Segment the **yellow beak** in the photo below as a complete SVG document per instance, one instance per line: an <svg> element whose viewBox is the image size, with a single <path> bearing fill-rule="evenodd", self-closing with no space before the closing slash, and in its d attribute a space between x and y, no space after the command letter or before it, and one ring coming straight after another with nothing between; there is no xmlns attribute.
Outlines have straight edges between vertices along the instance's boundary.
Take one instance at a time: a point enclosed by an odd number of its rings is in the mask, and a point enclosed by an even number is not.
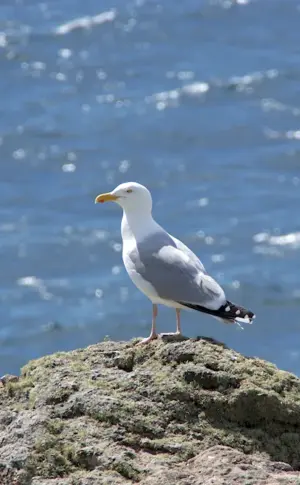
<svg viewBox="0 0 300 485"><path fill-rule="evenodd" d="M119 198L118 197L110 193L99 194L95 199L95 203L103 203L107 201L115 201Z"/></svg>

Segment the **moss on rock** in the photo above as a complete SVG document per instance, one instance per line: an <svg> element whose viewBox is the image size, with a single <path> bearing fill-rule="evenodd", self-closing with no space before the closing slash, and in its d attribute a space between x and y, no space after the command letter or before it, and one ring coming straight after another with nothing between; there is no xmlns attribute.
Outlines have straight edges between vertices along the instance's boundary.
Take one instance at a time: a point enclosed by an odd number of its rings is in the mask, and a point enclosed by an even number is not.
<svg viewBox="0 0 300 485"><path fill-rule="evenodd" d="M55 354L29 363L23 369L19 380L1 387L0 427L0 483L4 485L71 485L77 483L81 485L143 483L187 483L192 463L201 463L195 459L210 449L222 447L222 456L234 449L240 458L250 454L257 465L254 474L257 480L259 468L276 483L270 462L282 462L293 468L281 470L281 479L289 480L293 469L300 471L300 382L294 375L279 370L273 365L259 359L247 358L219 343L207 338L180 342L164 342L159 340L147 346L136 346L136 342L118 343L110 341L72 352Z"/></svg>

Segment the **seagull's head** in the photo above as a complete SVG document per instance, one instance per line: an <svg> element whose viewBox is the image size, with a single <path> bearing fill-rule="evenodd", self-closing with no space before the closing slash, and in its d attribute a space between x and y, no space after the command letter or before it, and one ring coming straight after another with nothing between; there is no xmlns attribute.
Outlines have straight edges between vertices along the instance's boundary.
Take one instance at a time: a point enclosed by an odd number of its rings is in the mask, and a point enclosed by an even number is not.
<svg viewBox="0 0 300 485"><path fill-rule="evenodd" d="M125 212L135 212L137 211L145 213L151 213L152 207L152 198L149 190L144 186L135 182L128 182L119 185L111 192L101 194L96 197L95 203L103 203L107 201L111 201L115 202L121 206Z"/></svg>

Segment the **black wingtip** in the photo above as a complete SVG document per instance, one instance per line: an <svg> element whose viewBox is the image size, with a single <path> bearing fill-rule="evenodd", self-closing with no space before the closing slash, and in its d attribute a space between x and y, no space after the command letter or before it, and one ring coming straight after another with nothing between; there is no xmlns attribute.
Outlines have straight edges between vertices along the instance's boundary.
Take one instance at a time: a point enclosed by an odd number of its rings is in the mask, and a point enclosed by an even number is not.
<svg viewBox="0 0 300 485"><path fill-rule="evenodd" d="M235 321L243 323L247 323L251 324L255 318L255 314L251 311L244 308L229 301L225 301L227 302L217 310L212 310L200 305L193 304L184 302L178 302L182 305L188 308L208 314L221 319L232 323Z"/></svg>

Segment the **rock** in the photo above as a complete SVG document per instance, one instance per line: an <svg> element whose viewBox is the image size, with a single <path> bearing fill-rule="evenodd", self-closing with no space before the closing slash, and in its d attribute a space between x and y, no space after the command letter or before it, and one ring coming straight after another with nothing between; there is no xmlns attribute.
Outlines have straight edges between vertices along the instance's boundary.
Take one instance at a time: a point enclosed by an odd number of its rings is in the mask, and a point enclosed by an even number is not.
<svg viewBox="0 0 300 485"><path fill-rule="evenodd" d="M134 483L150 485L278 485L300 484L300 380L292 374L278 370L273 364L257 359L247 358L219 343L209 339L173 341L163 337L146 346L137 346L135 342L116 343L110 341L72 352L56 354L31 362L23 368L20 378L7 381L0 389L0 485L128 485Z"/></svg>
<svg viewBox="0 0 300 485"><path fill-rule="evenodd" d="M175 342L179 342L184 341L189 339L181 334L173 333L162 333L158 335L158 338L162 340L164 343Z"/></svg>
<svg viewBox="0 0 300 485"><path fill-rule="evenodd" d="M0 383L4 386L11 382L17 382L19 379L19 377L14 375L8 374L4 375L0 378Z"/></svg>

